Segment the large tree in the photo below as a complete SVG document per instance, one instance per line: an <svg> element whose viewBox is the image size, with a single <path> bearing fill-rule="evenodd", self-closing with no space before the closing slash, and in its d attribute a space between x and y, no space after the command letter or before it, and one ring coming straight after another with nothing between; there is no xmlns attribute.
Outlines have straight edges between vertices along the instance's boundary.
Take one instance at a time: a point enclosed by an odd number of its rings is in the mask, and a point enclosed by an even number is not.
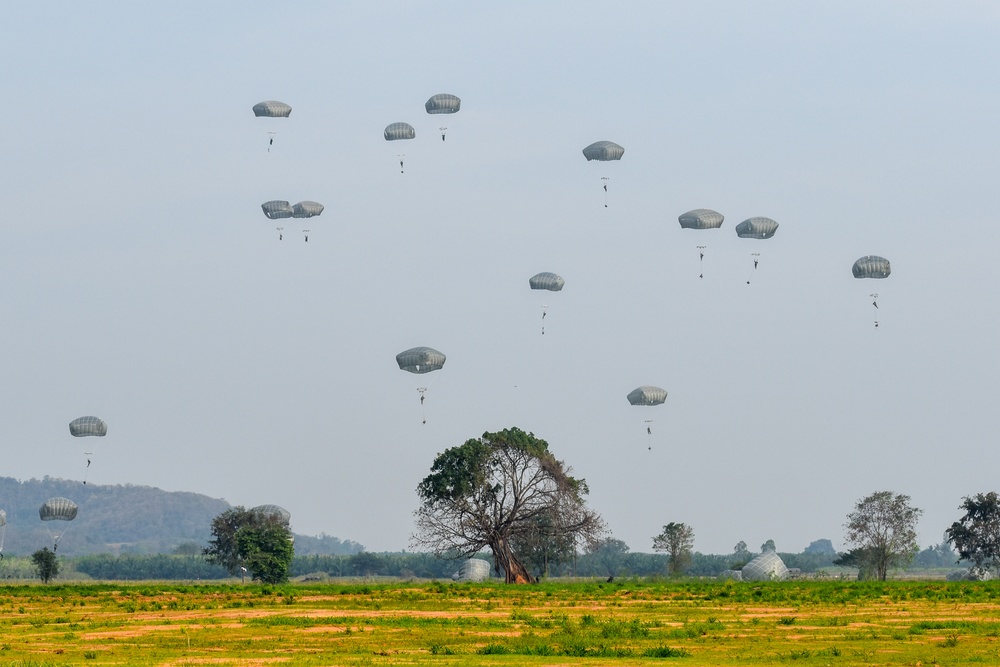
<svg viewBox="0 0 1000 667"><path fill-rule="evenodd" d="M516 427L493 433L488 433L440 453L433 462L430 473L416 488L422 504L415 512L417 531L412 538L413 545L431 549L435 554L447 557L470 557L487 548L491 549L497 574L503 574L507 583L527 583L533 579L514 545L529 542L542 521L551 536L576 543L597 538L605 529L601 517L586 506L587 485L584 480L571 477L569 468L551 453L546 442Z"/></svg>
<svg viewBox="0 0 1000 667"><path fill-rule="evenodd" d="M238 574L245 567L252 577L265 583L280 583L286 581L294 552L290 527L277 515L238 506L225 511L213 519L211 526L213 538L203 551L209 562L222 565L232 574Z"/></svg>
<svg viewBox="0 0 1000 667"><path fill-rule="evenodd" d="M887 491L874 493L858 501L854 510L847 517L845 541L856 548L853 552L859 560L858 567L863 570L870 569L875 580L886 580L889 568L903 565L909 562L918 551L915 526L923 511L910 505L910 496Z"/></svg>
<svg viewBox="0 0 1000 667"><path fill-rule="evenodd" d="M665 552L669 555L668 570L670 576L678 576L690 565L692 558L692 553L694 542L694 533L693 528L683 523L671 522L663 527L663 531L653 538L653 547L655 551Z"/></svg>
<svg viewBox="0 0 1000 667"><path fill-rule="evenodd" d="M960 558L974 563L975 567L996 573L1000 566L1000 498L996 492L989 492L966 497L959 508L965 510L963 517L944 532L948 541L952 543Z"/></svg>

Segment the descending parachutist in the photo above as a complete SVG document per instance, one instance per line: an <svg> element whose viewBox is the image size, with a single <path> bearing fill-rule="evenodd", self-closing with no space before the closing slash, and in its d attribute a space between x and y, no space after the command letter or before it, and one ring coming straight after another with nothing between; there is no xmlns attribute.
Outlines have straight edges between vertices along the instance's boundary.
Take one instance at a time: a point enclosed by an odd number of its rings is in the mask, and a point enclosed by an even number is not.
<svg viewBox="0 0 1000 667"><path fill-rule="evenodd" d="M700 245L696 247L699 249L699 260L701 271L699 278L703 278L703 269L704 249L708 246Z"/></svg>
<svg viewBox="0 0 1000 667"><path fill-rule="evenodd" d="M439 129L441 132L442 141L445 141L445 133L447 129L447 127L440 127Z"/></svg>
<svg viewBox="0 0 1000 667"><path fill-rule="evenodd" d="M400 168L400 174L404 173L404 162L405 154L398 154L397 157L399 158Z"/></svg>
<svg viewBox="0 0 1000 667"><path fill-rule="evenodd" d="M308 230L303 230L305 239L305 242L308 242L309 238L309 234L310 230L306 229Z"/></svg>
<svg viewBox="0 0 1000 667"><path fill-rule="evenodd" d="M608 185L609 177L602 177L603 184L603 188L605 195L605 200L604 205L606 209L608 206Z"/></svg>
<svg viewBox="0 0 1000 667"><path fill-rule="evenodd" d="M418 387L417 390L420 395L420 403L422 412L423 412L423 407L425 399L425 393L428 389L425 387ZM426 425L426 415L422 414L422 423Z"/></svg>

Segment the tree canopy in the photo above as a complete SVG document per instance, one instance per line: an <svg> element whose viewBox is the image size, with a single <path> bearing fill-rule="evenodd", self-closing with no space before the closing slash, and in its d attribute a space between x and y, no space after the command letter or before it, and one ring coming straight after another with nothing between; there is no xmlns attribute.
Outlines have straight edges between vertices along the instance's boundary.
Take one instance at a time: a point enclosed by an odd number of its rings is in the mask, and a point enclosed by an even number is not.
<svg viewBox="0 0 1000 667"><path fill-rule="evenodd" d="M203 551L209 562L222 565L232 574L237 574L244 567L255 579L268 583L280 583L286 581L294 552L291 532L287 524L277 515L253 509L248 510L240 505L218 515L212 522L212 539Z"/></svg>
<svg viewBox="0 0 1000 667"><path fill-rule="evenodd" d="M960 520L955 522L947 529L945 534L948 540L954 547L961 559L971 561L975 567L996 573L1000 566L1000 497L995 491L986 493L981 493L965 498L959 509L963 509L965 513Z"/></svg>
<svg viewBox="0 0 1000 667"><path fill-rule="evenodd" d="M903 565L911 560L919 549L916 542L917 536L915 526L923 510L910 506L910 496L887 491L874 493L858 501L847 518L845 539L847 543L856 547L852 552L857 560L857 566L863 571L870 570L874 579L885 580L889 568Z"/></svg>
<svg viewBox="0 0 1000 667"><path fill-rule="evenodd" d="M516 547L532 543L543 525L549 538L556 542L570 540L574 545L595 539L603 533L604 525L600 516L585 505L588 490L585 480L572 477L569 469L549 451L547 442L514 427L495 433L488 433L437 454L430 472L416 488L422 504L415 513L417 530L411 542L443 556L470 557L487 548L492 552L495 570L510 583L527 583L533 579Z"/></svg>

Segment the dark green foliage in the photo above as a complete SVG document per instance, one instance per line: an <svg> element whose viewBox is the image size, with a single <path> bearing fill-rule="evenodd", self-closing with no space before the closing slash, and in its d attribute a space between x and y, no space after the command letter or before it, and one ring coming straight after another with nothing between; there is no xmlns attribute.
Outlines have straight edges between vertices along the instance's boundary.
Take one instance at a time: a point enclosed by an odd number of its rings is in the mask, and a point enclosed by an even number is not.
<svg viewBox="0 0 1000 667"><path fill-rule="evenodd" d="M277 522L263 524L249 523L240 527L236 533L238 551L243 563L254 579L269 584L283 583L287 581L289 568L294 552L291 534L287 527Z"/></svg>
<svg viewBox="0 0 1000 667"><path fill-rule="evenodd" d="M59 565L55 551L50 551L46 546L41 549L36 551L31 555L31 559L36 569L38 577L42 579L43 583L47 583L58 575L59 571Z"/></svg>
<svg viewBox="0 0 1000 667"><path fill-rule="evenodd" d="M99 554L79 557L74 560L75 569L96 579L109 580L161 580L165 579L204 580L227 578L228 573L224 567L209 563L200 553L194 556L168 555L163 554L149 555L126 554L118 556L107 554Z"/></svg>
<svg viewBox="0 0 1000 667"><path fill-rule="evenodd" d="M996 572L1000 567L1000 496L995 492L977 494L966 498L958 508L966 511L960 520L955 522L946 531L947 540L952 543L961 558L972 562L979 568Z"/></svg>
<svg viewBox="0 0 1000 667"><path fill-rule="evenodd" d="M232 574L239 574L245 567L254 578L269 583L277 583L287 580L288 572L294 553L291 531L278 517L237 506L222 513L212 520L211 529L213 538L203 552L208 562L223 566Z"/></svg>

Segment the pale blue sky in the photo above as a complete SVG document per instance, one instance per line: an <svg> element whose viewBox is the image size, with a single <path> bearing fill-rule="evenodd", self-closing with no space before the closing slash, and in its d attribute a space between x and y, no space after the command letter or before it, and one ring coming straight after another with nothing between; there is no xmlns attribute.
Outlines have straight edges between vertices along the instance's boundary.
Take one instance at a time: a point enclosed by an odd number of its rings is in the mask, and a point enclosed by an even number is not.
<svg viewBox="0 0 1000 667"><path fill-rule="evenodd" d="M6 2L0 35L0 83L6 99L0 172L6 196L0 263L4 347L4 476L81 478L84 450L95 450L91 481L200 492L246 506L272 502L290 509L296 532L333 534L382 551L407 547L418 483L439 451L487 431L515 425L534 432L590 483L592 504L633 550L650 551L652 537L670 520L692 524L700 552L726 552L739 540L795 552L820 537L842 546L843 520L857 499L879 489L908 493L923 510L921 544L939 542L964 495L995 489L998 286L996 181L1000 170L1000 10L993 2L505 3L180 3L161 5ZM315 200L327 206L305 245L296 227L281 242L259 205L268 199ZM419 377L398 370L394 354L422 344L449 355L443 371ZM865 253L889 257L894 274L885 281L855 281L849 267ZM726 214L721 231L680 230L677 215L700 206ZM760 242L737 239L732 227L757 214L779 221L776 238ZM111 429L102 441L71 439L67 422L86 413L102 416ZM663 407L632 408L624 395L642 383L663 386L671 394ZM580 150L603 138L627 149L619 163L586 163ZM428 116L422 103L441 91L463 98L459 115ZM559 294L531 293L526 280L538 271L554 271L567 281ZM281 99L295 109L283 122L253 118L253 103ZM386 143L381 130L395 120L415 125L415 141ZM416 387L427 385L427 424L422 426ZM708 245L701 281L695 245ZM880 293L877 332L868 293ZM545 337L538 334L542 303L549 305ZM610 176L609 208L604 209L601 176ZM648 452L644 420L652 417L654 435ZM762 259L750 286L751 251Z"/></svg>

